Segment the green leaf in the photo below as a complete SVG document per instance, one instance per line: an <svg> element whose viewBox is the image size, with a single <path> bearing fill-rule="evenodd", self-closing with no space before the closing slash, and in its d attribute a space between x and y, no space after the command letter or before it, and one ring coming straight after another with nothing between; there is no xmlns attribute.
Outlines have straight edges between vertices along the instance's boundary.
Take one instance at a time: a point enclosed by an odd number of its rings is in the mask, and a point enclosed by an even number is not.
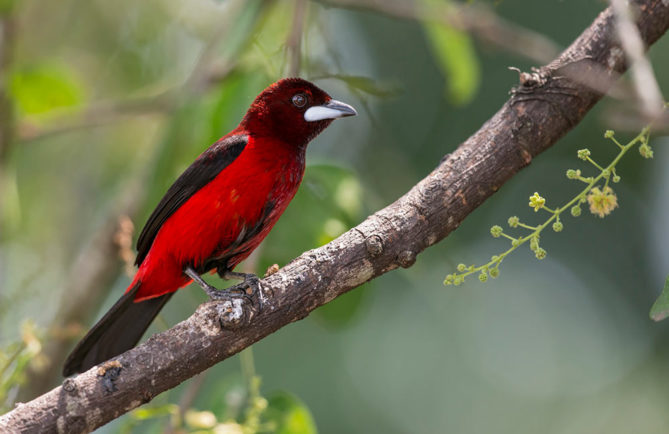
<svg viewBox="0 0 669 434"><path fill-rule="evenodd" d="M317 429L313 417L306 405L293 395L286 392L279 392L270 397L267 413L267 419L275 426L275 433L280 434L317 434Z"/></svg>
<svg viewBox="0 0 669 434"><path fill-rule="evenodd" d="M130 413L131 417L137 420L146 420L158 418L169 415L176 414L179 412L178 406L174 404L166 404L153 407L141 407L135 410Z"/></svg>
<svg viewBox="0 0 669 434"><path fill-rule="evenodd" d="M439 66L446 78L446 84L447 98L456 105L462 105L471 101L479 88L480 80L480 67L474 46L468 34L452 27L433 22L425 22L423 26L429 43ZM423 0L427 11L426 16L435 13L442 13L443 9L434 10L435 0Z"/></svg>
<svg viewBox="0 0 669 434"><path fill-rule="evenodd" d="M668 275L662 292L658 298L653 305L650 311L650 318L656 321L660 321L668 317L669 317L669 277Z"/></svg>
<svg viewBox="0 0 669 434"><path fill-rule="evenodd" d="M82 102L84 92L71 71L63 65L55 64L43 64L16 71L11 78L10 90L19 111L26 115L33 115L45 113L54 109L76 106Z"/></svg>

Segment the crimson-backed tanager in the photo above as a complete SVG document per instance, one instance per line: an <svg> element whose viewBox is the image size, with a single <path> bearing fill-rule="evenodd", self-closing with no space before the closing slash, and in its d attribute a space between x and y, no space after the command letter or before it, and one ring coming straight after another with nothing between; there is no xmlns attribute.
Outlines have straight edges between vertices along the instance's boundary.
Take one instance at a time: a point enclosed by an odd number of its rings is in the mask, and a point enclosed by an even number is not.
<svg viewBox="0 0 669 434"><path fill-rule="evenodd" d="M236 273L232 270L253 251L267 235L296 193L305 171L305 153L307 144L336 118L355 115L353 107L333 99L325 92L311 83L300 78L288 78L274 83L258 95L237 127L205 150L176 180L153 211L138 238L136 264L140 267L125 293L76 346L64 365L63 374L67 376L84 371L135 346L156 315L177 289L195 281L213 298L247 297L246 288L257 290L258 278L252 274ZM214 270L224 279L245 279L242 283L226 290L219 290L207 284L200 275Z"/></svg>

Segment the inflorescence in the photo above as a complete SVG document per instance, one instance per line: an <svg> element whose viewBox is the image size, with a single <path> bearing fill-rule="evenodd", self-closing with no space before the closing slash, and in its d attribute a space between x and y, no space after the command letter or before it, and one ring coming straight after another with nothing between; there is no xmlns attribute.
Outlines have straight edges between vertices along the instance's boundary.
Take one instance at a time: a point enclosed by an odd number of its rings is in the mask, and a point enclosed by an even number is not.
<svg viewBox="0 0 669 434"><path fill-rule="evenodd" d="M606 130L604 137L612 141L619 149L619 153L608 166L602 167L591 158L591 151L583 148L576 153L578 158L589 163L596 168L599 174L595 176L584 177L580 169L569 169L566 173L567 179L580 181L587 185L584 189L561 207L553 209L546 206L546 199L536 192L529 198L529 207L536 212L543 211L549 214L545 222L537 226L528 225L520 221L519 217L515 216L510 217L507 222L508 226L513 229L520 228L531 232L523 236L514 236L507 234L501 226L495 224L489 231L494 238L502 237L508 239L511 245L509 249L500 254L492 256L490 261L485 264L477 266L460 264L456 267L457 271L446 276L443 284L450 285L461 285L467 276L477 273L480 281L485 282L489 277L496 278L499 274L499 267L505 257L522 245L529 243L530 249L538 260L544 259L547 254L546 250L540 246L540 237L543 230L550 225L554 232L560 232L564 228L561 217L568 209L573 218L580 216L582 211L581 205L588 203L589 212L601 218L611 213L618 205L617 196L608 183L618 183L621 178L616 172L616 166L624 155L632 148L638 145L638 149L641 156L648 159L653 157L653 152L648 143L650 127L646 127L633 139L628 143L624 145L617 140L612 130Z"/></svg>

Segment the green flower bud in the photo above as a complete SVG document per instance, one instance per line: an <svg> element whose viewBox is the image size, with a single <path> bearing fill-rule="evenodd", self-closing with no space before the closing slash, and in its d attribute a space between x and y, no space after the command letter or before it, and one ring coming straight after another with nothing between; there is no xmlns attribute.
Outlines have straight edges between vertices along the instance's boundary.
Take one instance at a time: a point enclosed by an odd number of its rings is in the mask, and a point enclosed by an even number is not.
<svg viewBox="0 0 669 434"><path fill-rule="evenodd" d="M450 275L447 275L444 281L445 286L446 285L449 285L453 283L454 277L454 275L452 274L448 274Z"/></svg>
<svg viewBox="0 0 669 434"><path fill-rule="evenodd" d="M614 133L615 134L613 130L606 130L604 134L604 138L610 139L614 137Z"/></svg>
<svg viewBox="0 0 669 434"><path fill-rule="evenodd" d="M488 277L487 273L484 271L482 271L479 275L479 280L482 282L486 282L488 278Z"/></svg>
<svg viewBox="0 0 669 434"><path fill-rule="evenodd" d="M580 170L568 169L566 173L567 178L570 179L576 179L581 175L581 171Z"/></svg>
<svg viewBox="0 0 669 434"><path fill-rule="evenodd" d="M581 215L581 209L579 205L576 205L571 208L571 215L575 217L577 217Z"/></svg>
<svg viewBox="0 0 669 434"><path fill-rule="evenodd" d="M503 231L502 227L499 226L499 225L495 225L491 227L490 232L493 237L496 238L500 237L502 235Z"/></svg>
<svg viewBox="0 0 669 434"><path fill-rule="evenodd" d="M530 241L530 248L532 251L536 251L539 247L539 241L537 237L533 237Z"/></svg>
<svg viewBox="0 0 669 434"><path fill-rule="evenodd" d="M519 219L517 216L513 216L508 218L508 225L513 228L517 227L519 223Z"/></svg>
<svg viewBox="0 0 669 434"><path fill-rule="evenodd" d="M587 149L582 149L577 152L577 157L582 160L587 160L587 159L591 154L591 152L586 148Z"/></svg>
<svg viewBox="0 0 669 434"><path fill-rule="evenodd" d="M464 272L466 268L466 265L462 263L459 263L456 268L458 272Z"/></svg>
<svg viewBox="0 0 669 434"><path fill-rule="evenodd" d="M512 240L512 246L514 247L518 247L520 245L520 241L519 239L516 239Z"/></svg>
<svg viewBox="0 0 669 434"><path fill-rule="evenodd" d="M456 286L458 286L463 283L464 279L465 278L459 275L455 277L453 283Z"/></svg>
<svg viewBox="0 0 669 434"><path fill-rule="evenodd" d="M535 251L535 255L537 259L541 260L545 258L547 253L545 249L541 248L539 248Z"/></svg>
<svg viewBox="0 0 669 434"><path fill-rule="evenodd" d="M642 157L648 159L653 158L654 154L652 149L648 144L644 143L639 147L639 151Z"/></svg>
<svg viewBox="0 0 669 434"><path fill-rule="evenodd" d="M497 268L493 268L489 270L489 273L492 278L495 278L499 276L499 269Z"/></svg>
<svg viewBox="0 0 669 434"><path fill-rule="evenodd" d="M619 177L621 176L615 175L612 177L612 181L615 183L616 183L620 182L621 178Z"/></svg>
<svg viewBox="0 0 669 434"><path fill-rule="evenodd" d="M555 232L561 232L563 229L563 224L558 220L553 223L552 228L554 231Z"/></svg>

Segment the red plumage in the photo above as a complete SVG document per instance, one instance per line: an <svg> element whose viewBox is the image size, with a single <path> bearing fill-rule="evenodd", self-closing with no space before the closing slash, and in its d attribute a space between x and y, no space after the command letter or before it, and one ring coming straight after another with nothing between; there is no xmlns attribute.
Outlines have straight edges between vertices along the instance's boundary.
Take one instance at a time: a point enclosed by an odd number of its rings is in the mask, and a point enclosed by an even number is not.
<svg viewBox="0 0 669 434"><path fill-rule="evenodd" d="M304 174L306 145L336 118L356 114L352 107L331 99L324 91L303 79L284 79L268 87L256 98L238 127L204 151L170 188L149 218L138 240L137 273L125 294L86 335L69 356L64 368L64 376L79 372L133 347L173 292L193 281L185 273L188 268L199 274L215 269L221 274L231 271L254 250L267 235L295 195Z"/></svg>
<svg viewBox="0 0 669 434"><path fill-rule="evenodd" d="M241 154L228 166L180 207L161 227L129 290L139 281L141 285L135 296L136 301L172 292L192 281L183 274L183 264L192 263L197 270L208 258L233 254L228 261L229 270L233 268L253 251L267 235L296 193L304 173L305 147L295 147L273 138L255 138L251 136ZM234 243L243 231L258 225L262 219L262 229L238 246ZM265 215L265 207L269 199L275 203L270 212ZM228 250L232 245L238 253Z"/></svg>

